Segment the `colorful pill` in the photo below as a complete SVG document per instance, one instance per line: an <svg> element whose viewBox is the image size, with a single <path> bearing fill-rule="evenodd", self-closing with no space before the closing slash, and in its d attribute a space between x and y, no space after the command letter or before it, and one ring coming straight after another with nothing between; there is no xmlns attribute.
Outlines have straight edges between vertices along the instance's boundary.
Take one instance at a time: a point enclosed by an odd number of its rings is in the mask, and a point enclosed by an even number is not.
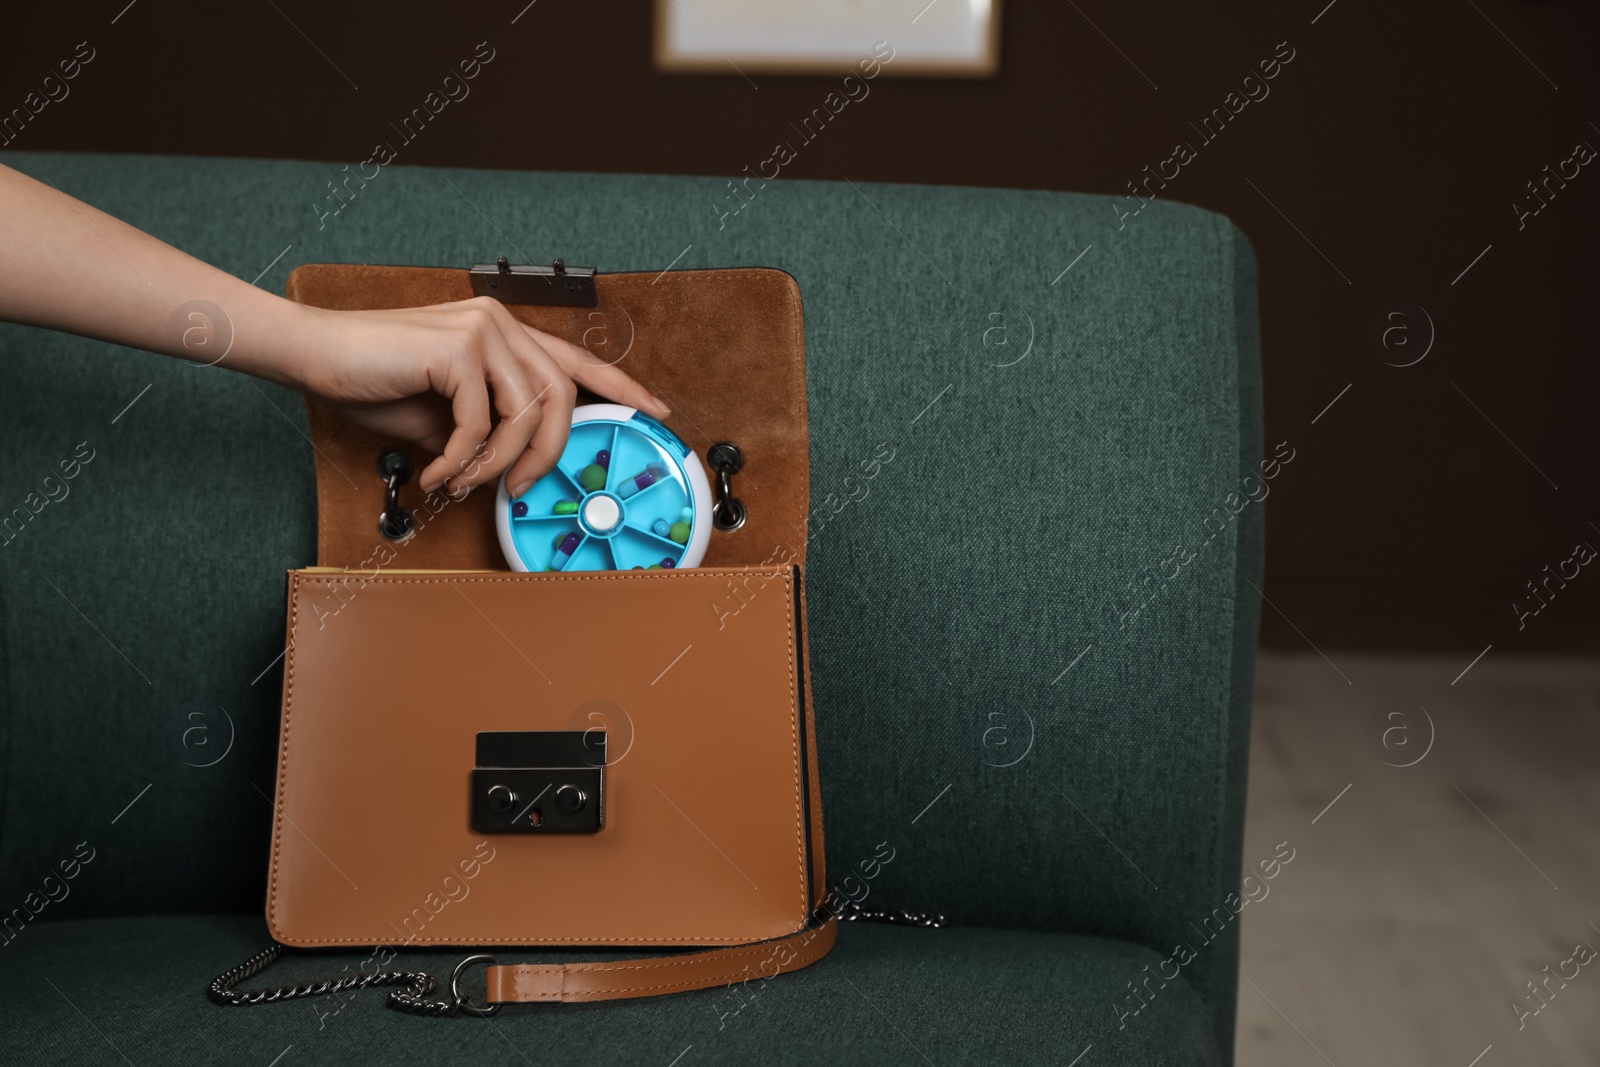
<svg viewBox="0 0 1600 1067"><path fill-rule="evenodd" d="M517 501L512 504L512 513L514 517L519 518L525 517L528 513L529 509L527 503L522 501Z"/></svg>
<svg viewBox="0 0 1600 1067"><path fill-rule="evenodd" d="M568 533L562 538L552 559L550 566L550 570L561 570L570 560L573 553L578 546L580 538L574 533Z"/></svg>
<svg viewBox="0 0 1600 1067"><path fill-rule="evenodd" d="M693 517L693 508L685 506L680 513L680 517L683 522L691 522Z"/></svg>
<svg viewBox="0 0 1600 1067"><path fill-rule="evenodd" d="M609 469L610 453L608 450L600 450L597 454L596 463L601 466Z"/></svg>
<svg viewBox="0 0 1600 1067"><path fill-rule="evenodd" d="M663 538L668 537L670 530L670 524L664 519L656 519L652 524L651 531L658 536Z"/></svg>
<svg viewBox="0 0 1600 1067"><path fill-rule="evenodd" d="M607 480L607 468L598 464L589 464L581 470L578 479L580 486L587 491L593 492L604 488Z"/></svg>
<svg viewBox="0 0 1600 1067"><path fill-rule="evenodd" d="M559 501L554 506L553 513L557 515L567 515L578 514L579 506L575 501Z"/></svg>
<svg viewBox="0 0 1600 1067"><path fill-rule="evenodd" d="M651 463L639 474L625 480L616 491L621 498L626 499L638 492L649 487L668 474L665 465L657 463Z"/></svg>
<svg viewBox="0 0 1600 1067"><path fill-rule="evenodd" d="M669 539L681 545L686 544L689 539L691 528L689 522L679 522L671 525L669 529Z"/></svg>
<svg viewBox="0 0 1600 1067"><path fill-rule="evenodd" d="M670 557L668 558L663 558L660 565L663 569L671 569L675 568L675 563Z"/></svg>

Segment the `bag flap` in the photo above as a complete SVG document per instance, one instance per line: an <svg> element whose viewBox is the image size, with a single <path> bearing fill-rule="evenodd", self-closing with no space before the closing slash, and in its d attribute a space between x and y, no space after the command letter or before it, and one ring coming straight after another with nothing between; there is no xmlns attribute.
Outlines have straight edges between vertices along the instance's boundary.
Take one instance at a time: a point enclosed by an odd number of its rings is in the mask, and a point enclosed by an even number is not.
<svg viewBox="0 0 1600 1067"><path fill-rule="evenodd" d="M289 640L267 911L272 936L289 945L722 945L758 940L798 931L820 898L822 845L796 568L611 573L382 573L372 577L320 571L292 572L289 597ZM583 731L606 730L603 828L594 833L483 833L474 831L469 800L479 731Z"/></svg>
<svg viewBox="0 0 1600 1067"><path fill-rule="evenodd" d="M745 469L734 478L734 494L748 509L746 525L731 533L713 531L703 567L754 565L779 559L804 563L809 485L809 449L802 310L798 286L789 274L775 269L753 268L598 275L599 306L590 309L507 304L518 320L582 346L625 370L673 408L667 423L702 459L713 442L734 441L746 455ZM308 401L318 487L318 564L357 569L390 547L376 532L385 489L375 467L379 455L397 448L410 454L418 471L432 458L418 449L352 426L315 401ZM315 264L298 267L288 280L288 298L312 306L344 310L414 307L472 298L473 292L467 269ZM407 569L508 570L497 541L493 516L494 486L485 486L457 502L438 492L425 501L414 480L401 490L401 503L421 520L416 536L394 549Z"/></svg>

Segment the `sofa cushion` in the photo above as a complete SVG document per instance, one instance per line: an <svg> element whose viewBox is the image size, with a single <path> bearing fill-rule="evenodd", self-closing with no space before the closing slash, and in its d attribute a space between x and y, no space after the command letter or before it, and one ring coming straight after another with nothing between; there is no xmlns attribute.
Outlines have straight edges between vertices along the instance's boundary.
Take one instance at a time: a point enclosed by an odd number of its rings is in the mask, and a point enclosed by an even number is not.
<svg viewBox="0 0 1600 1067"><path fill-rule="evenodd" d="M834 953L808 969L768 981L644 1000L507 1008L488 1021L462 1016L442 1021L389 1011L383 989L245 1008L217 1006L203 995L210 978L258 951L268 940L263 923L250 917L167 916L40 923L9 944L0 974L0 1060L37 1064L259 1064L531 1063L568 1065L646 1063L701 1067L708 1064L1069 1064L1092 1047L1081 1063L1098 1067L1216 1067L1221 1061L1206 1009L1181 976L1171 983L1150 982L1149 1004L1136 1016L1128 985L1158 970L1158 954L1127 943L1099 938L960 927L930 930L860 924L845 927ZM242 985L248 989L360 972L365 956L300 953ZM461 953L405 953L389 966L448 975Z"/></svg>

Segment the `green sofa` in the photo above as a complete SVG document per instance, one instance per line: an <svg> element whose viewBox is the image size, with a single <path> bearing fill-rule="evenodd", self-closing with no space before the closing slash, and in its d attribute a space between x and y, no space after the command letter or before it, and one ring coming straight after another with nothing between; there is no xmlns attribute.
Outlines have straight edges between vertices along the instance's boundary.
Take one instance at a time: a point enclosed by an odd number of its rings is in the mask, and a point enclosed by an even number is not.
<svg viewBox="0 0 1600 1067"><path fill-rule="evenodd" d="M268 943L262 913L277 736L286 569L314 561L313 456L298 396L235 374L29 328L0 325L0 738L0 1061L22 1063L514 1063L1227 1064L1232 1058L1239 922L1228 905L1242 869L1241 842L1263 514L1246 490L1262 459L1255 264L1246 238L1222 216L1160 200L1129 216L1114 198L1039 192L778 181L748 188L735 215L725 179L430 170L393 165L337 203L328 186L352 173L326 163L8 153L4 160L242 277L279 292L295 264L322 261L463 265L499 256L597 265L603 271L765 264L792 272L805 298L812 429L811 627L829 868L837 877L891 846L868 903L947 913L948 930L852 924L823 963L768 983L630 1002L509 1009L492 1018L422 1019L385 1010L382 992L236 1009L207 1001L209 979ZM265 976L277 982L336 973L365 956L293 957ZM848 499L843 480L879 449L893 451L864 498ZM401 958L446 973L459 952Z"/></svg>

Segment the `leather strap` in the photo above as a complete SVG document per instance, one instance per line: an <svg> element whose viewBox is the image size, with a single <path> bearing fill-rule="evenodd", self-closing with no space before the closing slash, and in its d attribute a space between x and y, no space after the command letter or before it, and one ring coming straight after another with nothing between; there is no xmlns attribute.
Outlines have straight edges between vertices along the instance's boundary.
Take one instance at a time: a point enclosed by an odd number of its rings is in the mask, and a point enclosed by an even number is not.
<svg viewBox="0 0 1600 1067"><path fill-rule="evenodd" d="M778 938L722 949L654 958L558 965L542 964L506 964L487 967L487 1001L490 1005L537 1002L578 1002L649 997L706 988L798 970L819 960L833 948L837 938L838 918L829 918L824 924Z"/></svg>

